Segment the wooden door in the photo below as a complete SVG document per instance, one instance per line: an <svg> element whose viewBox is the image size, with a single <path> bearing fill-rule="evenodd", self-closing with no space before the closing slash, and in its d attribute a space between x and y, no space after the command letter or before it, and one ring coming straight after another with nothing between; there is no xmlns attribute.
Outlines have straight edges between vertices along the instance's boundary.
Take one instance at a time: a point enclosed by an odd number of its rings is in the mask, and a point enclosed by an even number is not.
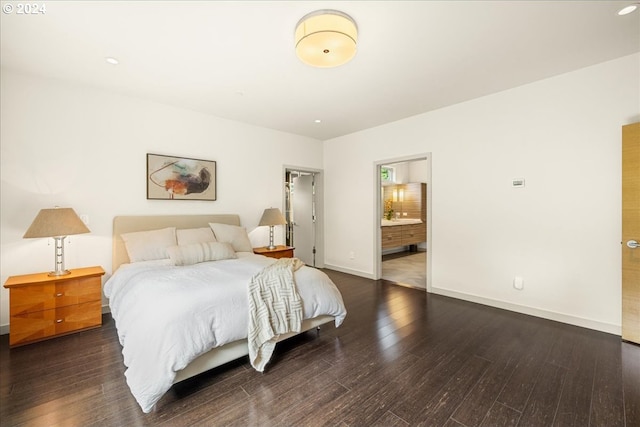
<svg viewBox="0 0 640 427"><path fill-rule="evenodd" d="M622 277L622 339L640 344L640 247L635 247L634 241L640 246L640 123L623 126L622 131Z"/></svg>

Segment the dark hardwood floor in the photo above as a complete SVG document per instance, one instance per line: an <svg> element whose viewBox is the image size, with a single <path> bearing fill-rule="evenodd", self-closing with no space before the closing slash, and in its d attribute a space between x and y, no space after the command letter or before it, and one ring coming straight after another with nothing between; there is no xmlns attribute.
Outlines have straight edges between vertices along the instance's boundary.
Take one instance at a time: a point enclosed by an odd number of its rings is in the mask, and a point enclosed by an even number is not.
<svg viewBox="0 0 640 427"><path fill-rule="evenodd" d="M454 427L489 426L640 426L640 346L621 342L620 337L439 296L381 281L377 282L327 270L341 290L349 313L342 327L325 326L318 337L313 331L280 343L264 374L253 371L245 358L174 386L150 414L143 414L126 386L120 346L112 319L107 315L102 328L9 350L7 335L0 337L0 425L5 426L318 426L402 426L425 425Z"/></svg>

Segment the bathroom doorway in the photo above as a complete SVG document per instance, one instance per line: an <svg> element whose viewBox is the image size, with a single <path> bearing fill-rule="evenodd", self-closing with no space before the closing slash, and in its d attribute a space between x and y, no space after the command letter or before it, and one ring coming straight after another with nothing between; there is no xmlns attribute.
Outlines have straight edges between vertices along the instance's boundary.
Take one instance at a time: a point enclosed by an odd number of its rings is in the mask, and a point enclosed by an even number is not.
<svg viewBox="0 0 640 427"><path fill-rule="evenodd" d="M376 224L376 265L377 277L410 287L430 290L430 279L429 266L431 257L429 252L430 242L431 182L430 154L425 154L376 162L377 213Z"/></svg>
<svg viewBox="0 0 640 427"><path fill-rule="evenodd" d="M322 226L322 171L289 167L285 167L284 199L285 203L284 211L287 222L285 229L285 244L294 248L294 256L303 261L306 265L316 267L323 267Z"/></svg>

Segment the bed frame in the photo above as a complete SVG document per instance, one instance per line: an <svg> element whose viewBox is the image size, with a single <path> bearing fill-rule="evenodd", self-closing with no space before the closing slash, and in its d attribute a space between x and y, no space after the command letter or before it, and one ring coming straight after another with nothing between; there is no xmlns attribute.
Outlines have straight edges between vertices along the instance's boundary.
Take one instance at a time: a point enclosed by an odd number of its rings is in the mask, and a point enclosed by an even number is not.
<svg viewBox="0 0 640 427"><path fill-rule="evenodd" d="M141 216L115 216L113 222L113 239L112 272L116 271L121 264L130 262L128 256L124 242L120 236L124 233L146 231L168 227L175 227L179 229L209 227L209 223L220 223L240 226L240 216L233 214L216 214L214 215L163 215ZM195 359L184 369L178 372L174 380L174 384L249 354L247 339L233 342L213 349ZM333 316L320 316L315 318L303 320L301 333L335 320ZM296 335L296 332L280 335L278 342Z"/></svg>

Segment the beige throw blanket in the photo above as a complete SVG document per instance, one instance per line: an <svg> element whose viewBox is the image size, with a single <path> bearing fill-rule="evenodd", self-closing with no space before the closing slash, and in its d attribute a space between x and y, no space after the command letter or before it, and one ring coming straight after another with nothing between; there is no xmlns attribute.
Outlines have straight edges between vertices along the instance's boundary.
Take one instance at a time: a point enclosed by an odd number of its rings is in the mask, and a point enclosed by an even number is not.
<svg viewBox="0 0 640 427"><path fill-rule="evenodd" d="M248 341L250 362L257 371L262 372L270 359L275 347L276 341L279 335L289 332L300 332L303 318L303 310L302 301L296 289L294 278L294 272L305 264L297 258L282 258L265 268L251 279L249 286L249 312Z"/></svg>

